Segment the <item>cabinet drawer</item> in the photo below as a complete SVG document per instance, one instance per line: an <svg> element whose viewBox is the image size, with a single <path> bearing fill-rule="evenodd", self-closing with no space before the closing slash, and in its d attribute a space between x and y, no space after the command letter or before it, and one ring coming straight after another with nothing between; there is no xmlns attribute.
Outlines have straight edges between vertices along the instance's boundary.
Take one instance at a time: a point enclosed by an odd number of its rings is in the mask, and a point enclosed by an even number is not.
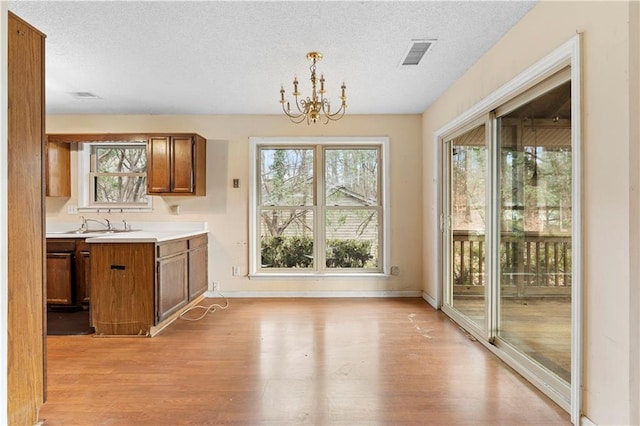
<svg viewBox="0 0 640 426"><path fill-rule="evenodd" d="M75 252L76 243L75 239L48 239L46 243L46 248L47 252Z"/></svg>
<svg viewBox="0 0 640 426"><path fill-rule="evenodd" d="M201 247L206 246L208 242L208 234L197 236L192 238L188 240L189 245L189 249L193 249Z"/></svg>
<svg viewBox="0 0 640 426"><path fill-rule="evenodd" d="M188 249L188 244L187 240L178 240L180 241L175 241L164 243L159 244L157 247L157 257L161 258L182 252L187 251Z"/></svg>

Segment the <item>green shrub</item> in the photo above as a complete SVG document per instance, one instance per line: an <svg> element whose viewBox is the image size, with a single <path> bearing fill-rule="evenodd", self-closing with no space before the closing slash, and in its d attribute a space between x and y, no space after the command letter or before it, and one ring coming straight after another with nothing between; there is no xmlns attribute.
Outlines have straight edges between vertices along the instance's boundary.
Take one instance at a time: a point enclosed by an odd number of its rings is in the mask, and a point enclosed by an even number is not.
<svg viewBox="0 0 640 426"><path fill-rule="evenodd" d="M312 237L284 236L268 237L261 240L261 258L262 266L268 268L308 268L313 267L313 242ZM371 251L371 241L347 240L329 240L327 243L326 266L330 268L361 268L369 266L373 258Z"/></svg>
<svg viewBox="0 0 640 426"><path fill-rule="evenodd" d="M313 266L313 240L309 237L285 237L281 236L262 239L261 245L261 260L263 267L280 268L308 268Z"/></svg>
<svg viewBox="0 0 640 426"><path fill-rule="evenodd" d="M371 241L355 240L329 240L327 243L327 253L326 266L330 268L362 268L366 266L369 261L373 259L371 252Z"/></svg>

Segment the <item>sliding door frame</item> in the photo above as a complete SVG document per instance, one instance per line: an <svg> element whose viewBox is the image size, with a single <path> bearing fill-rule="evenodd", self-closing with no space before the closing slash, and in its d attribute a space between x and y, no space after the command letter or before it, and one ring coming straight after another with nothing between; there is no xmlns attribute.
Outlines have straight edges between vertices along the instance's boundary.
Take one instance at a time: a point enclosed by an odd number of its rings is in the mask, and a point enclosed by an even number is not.
<svg viewBox="0 0 640 426"><path fill-rule="evenodd" d="M461 115L435 132L433 141L436 152L439 182L437 194L438 213L440 218L437 235L438 250L436 255L438 284L435 304L465 327L472 323L443 305L446 280L445 260L447 247L444 231L449 228L445 224L447 211L445 193L447 189L445 161L449 161L449 151L445 149L445 141L451 140L454 135L489 116L490 145L488 149L487 168L492 171L488 177L491 191L487 191L487 213L492 219L488 222L486 240L488 250L495 248L499 237L495 231L495 213L497 206L497 199L491 195L497 188L497 172L493 171L497 160L497 137L496 120L492 112L563 69L570 65L571 81L572 208L572 262L571 317L571 378L569 398L553 389L549 376L532 370L508 349L493 344L497 329L497 291L486 291L485 296L493 312L486 311L485 330L479 332L478 327L469 327L468 331L476 336L479 341L527 379L569 413L573 424L580 424L582 401L582 393L583 303L582 203L581 98L581 35L577 34L572 38ZM497 282L498 264L497 255L487 261L487 282Z"/></svg>
<svg viewBox="0 0 640 426"><path fill-rule="evenodd" d="M441 310L467 330L473 330L474 334L489 339L492 326L490 311L492 292L491 286L484 284L484 320L482 325L472 321L453 305L452 279L450 271L452 271L451 256L453 245L451 232L452 228L451 205L450 195L451 191L452 142L457 138L474 129L483 125L485 126L485 157L487 173L491 170L492 164L490 156L490 146L486 144L486 140L491 140L493 132L493 122L491 114L484 114L466 123L452 132L445 135L441 138L442 152L442 173L441 178L442 186L442 209L440 213L442 227L441 231L442 239L442 272L443 270ZM490 253L493 247L490 236L492 231L492 223L490 216L491 191L485 191L485 252ZM492 276L491 258L486 257L485 269L487 280ZM486 181L491 188L493 184L489 179L490 175L486 175Z"/></svg>

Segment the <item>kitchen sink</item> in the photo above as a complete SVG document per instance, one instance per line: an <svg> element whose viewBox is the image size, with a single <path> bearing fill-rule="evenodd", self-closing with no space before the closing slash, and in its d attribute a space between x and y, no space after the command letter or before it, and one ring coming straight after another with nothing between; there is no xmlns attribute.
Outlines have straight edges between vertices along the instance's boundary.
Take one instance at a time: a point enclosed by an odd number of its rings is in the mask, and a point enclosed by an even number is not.
<svg viewBox="0 0 640 426"><path fill-rule="evenodd" d="M142 229L110 229L112 230L104 229L99 230L95 229L73 229L75 230L59 231L47 231L48 234L105 234L126 233L140 231Z"/></svg>

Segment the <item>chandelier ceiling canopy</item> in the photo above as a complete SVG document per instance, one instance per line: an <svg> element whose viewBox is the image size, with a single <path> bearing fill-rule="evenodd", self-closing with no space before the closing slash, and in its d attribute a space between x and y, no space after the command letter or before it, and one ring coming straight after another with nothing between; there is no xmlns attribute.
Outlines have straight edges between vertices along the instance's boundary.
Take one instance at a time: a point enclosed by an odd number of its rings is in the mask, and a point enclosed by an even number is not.
<svg viewBox="0 0 640 426"><path fill-rule="evenodd" d="M319 80L316 76L316 63L321 60L323 56L320 52L308 52L307 59L313 62L310 67L311 74L310 79L312 86L311 95L304 99L300 98L301 94L298 90L298 81L296 76L293 81L294 88L293 94L297 111L292 112L289 101L285 100L285 91L282 85L280 91L281 97L280 102L284 112L290 119L293 123L301 123L305 121L309 124L323 121L325 125L330 121L336 121L343 117L347 107L345 94L346 86L343 81L341 88L341 106L336 112L331 112L329 100L325 98L326 91L324 87L325 81L324 77L321 73Z"/></svg>

